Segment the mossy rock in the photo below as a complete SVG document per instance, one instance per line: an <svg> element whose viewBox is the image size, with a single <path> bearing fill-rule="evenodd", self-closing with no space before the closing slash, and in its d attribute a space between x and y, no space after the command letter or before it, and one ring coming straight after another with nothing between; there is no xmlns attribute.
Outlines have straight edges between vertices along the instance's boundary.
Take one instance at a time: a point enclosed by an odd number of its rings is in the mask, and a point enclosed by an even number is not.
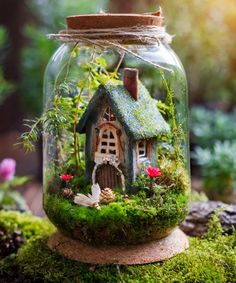
<svg viewBox="0 0 236 283"><path fill-rule="evenodd" d="M221 235L221 230L215 228L217 224L211 225L211 230L206 238L202 239L190 239L190 249L173 258L162 263L151 264L140 266L120 266L114 265L97 267L81 263L67 259L48 249L46 244L49 235L52 231L52 226L45 220L39 219L28 214L22 214L15 212L0 212L1 224L11 229L14 227L21 227L23 234L27 235L28 239L20 249L16 255L12 255L0 261L0 282L38 283L40 282L67 283L106 282L110 283L121 282L144 282L151 283L155 282L162 283L170 282L181 283L190 283L194 282L198 283L215 282L219 283L236 282L236 233L230 236Z"/></svg>
<svg viewBox="0 0 236 283"><path fill-rule="evenodd" d="M129 200L114 202L107 205L102 205L100 211L93 208L81 207L72 203L72 201L58 196L47 194L44 199L44 207L48 217L59 230L66 235L90 244L98 245L103 244L133 244L145 242L150 240L159 239L169 234L179 223L183 221L187 213L188 196L184 193L170 192L164 199L160 205L160 198L146 199L142 200L137 197Z"/></svg>

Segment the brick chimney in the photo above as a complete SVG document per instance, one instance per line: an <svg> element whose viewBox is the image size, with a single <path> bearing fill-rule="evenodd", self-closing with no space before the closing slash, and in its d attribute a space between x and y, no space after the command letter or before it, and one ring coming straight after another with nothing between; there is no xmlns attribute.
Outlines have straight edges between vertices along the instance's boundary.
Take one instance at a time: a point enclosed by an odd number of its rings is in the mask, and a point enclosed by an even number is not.
<svg viewBox="0 0 236 283"><path fill-rule="evenodd" d="M133 98L137 101L138 99L138 69L132 68L125 68L123 74L123 80L124 86L128 91Z"/></svg>

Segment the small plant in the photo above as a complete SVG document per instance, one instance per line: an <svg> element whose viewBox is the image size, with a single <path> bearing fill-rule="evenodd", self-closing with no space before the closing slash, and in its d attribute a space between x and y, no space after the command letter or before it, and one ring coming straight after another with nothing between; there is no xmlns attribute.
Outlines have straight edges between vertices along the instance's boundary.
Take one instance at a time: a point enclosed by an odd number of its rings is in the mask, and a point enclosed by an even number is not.
<svg viewBox="0 0 236 283"><path fill-rule="evenodd" d="M193 152L193 157L201 167L202 175L204 179L204 185L206 192L211 193L209 192L216 193L223 196L226 192L236 190L236 142L228 142L230 141L221 142L217 141L212 149L204 149L200 147L196 148L194 154Z"/></svg>
<svg viewBox="0 0 236 283"><path fill-rule="evenodd" d="M25 201L21 195L17 191L13 191L12 188L20 186L26 183L29 179L28 177L16 177L15 174L15 170L16 164L15 160L8 158L1 161L0 166L0 209L15 209L26 210L27 208Z"/></svg>
<svg viewBox="0 0 236 283"><path fill-rule="evenodd" d="M142 166L140 169L139 174L138 174L136 179L133 183L133 189L136 188L138 192L139 191L141 192L144 191L148 196L150 193L150 178L147 173L147 167L143 165Z"/></svg>
<svg viewBox="0 0 236 283"><path fill-rule="evenodd" d="M193 141L198 145L204 148L213 148L214 144L216 140L223 141L227 140L231 141L236 140L236 130L235 125L236 113L235 109L232 113L225 113L221 111L213 111L200 107L193 107L191 113L191 128L193 135ZM204 116L204 122L202 121Z"/></svg>
<svg viewBox="0 0 236 283"><path fill-rule="evenodd" d="M191 202L207 202L208 200L208 198L204 192L199 192L195 190L194 189L191 193Z"/></svg>
<svg viewBox="0 0 236 283"><path fill-rule="evenodd" d="M149 166L148 165L147 172L147 173L150 179L150 186L151 194L153 194L153 188L156 183L156 178L160 177L162 175L160 169L155 167Z"/></svg>
<svg viewBox="0 0 236 283"><path fill-rule="evenodd" d="M72 87L68 78L71 61L75 53L79 53L81 52L80 48L76 44L71 52L68 60L63 70L64 72L60 82L56 77L54 90L55 96L51 106L49 106L39 118L32 120L26 120L25 125L29 130L21 135L21 142L18 143L28 152L33 151L43 129L50 135L54 136L59 145L59 154L63 160L62 148L66 146L62 138L66 130L69 136L71 136L71 142L69 146L70 156L63 161L67 162L69 160L74 162L76 170L79 171L79 165L81 162L81 149L82 137L77 132L77 127L79 120L84 112L88 102L88 100L92 98L92 94L98 89L99 85L110 83L114 85L120 85L119 75L118 70L120 63L110 72L107 71L107 63L102 52L97 52L93 49L89 55L90 57L89 62L78 64L77 69L78 73L82 73L82 75L77 82L73 84L74 88L71 90ZM76 89L75 93L72 92Z"/></svg>
<svg viewBox="0 0 236 283"><path fill-rule="evenodd" d="M220 220L220 214L219 216L220 211L215 211L215 212L212 216L211 214L211 218L208 224L208 231L205 237L209 240L214 240L218 238L223 235L223 229Z"/></svg>
<svg viewBox="0 0 236 283"><path fill-rule="evenodd" d="M69 198L73 196L74 194L73 190L70 188L70 184L69 184L70 182L73 178L74 177L70 174L69 174L63 173L65 174L60 175L60 180L64 183L62 184L66 186L62 189L62 193L64 197Z"/></svg>
<svg viewBox="0 0 236 283"><path fill-rule="evenodd" d="M71 180L72 180L73 176L70 174L62 174L60 177L61 180L67 183Z"/></svg>

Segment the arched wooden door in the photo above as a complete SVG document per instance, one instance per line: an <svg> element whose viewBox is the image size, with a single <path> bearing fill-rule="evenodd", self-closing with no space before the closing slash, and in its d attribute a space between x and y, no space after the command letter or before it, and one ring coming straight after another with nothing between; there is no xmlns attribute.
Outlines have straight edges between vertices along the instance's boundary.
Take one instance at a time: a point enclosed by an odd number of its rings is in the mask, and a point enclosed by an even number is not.
<svg viewBox="0 0 236 283"><path fill-rule="evenodd" d="M95 177L96 183L98 183L99 184L101 189L103 189L107 187L112 189L117 188L121 188L122 186L122 179L121 174L116 167L108 163L109 164L102 164L98 166L96 170Z"/></svg>
<svg viewBox="0 0 236 283"><path fill-rule="evenodd" d="M97 148L95 154L95 165L93 173L93 182L98 183L102 189L107 187L112 189L117 188L124 188L124 177L122 171L118 167L120 163L120 159L122 154L121 151L120 142L119 138L117 134L117 128L110 124L105 124L100 128L99 136Z"/></svg>

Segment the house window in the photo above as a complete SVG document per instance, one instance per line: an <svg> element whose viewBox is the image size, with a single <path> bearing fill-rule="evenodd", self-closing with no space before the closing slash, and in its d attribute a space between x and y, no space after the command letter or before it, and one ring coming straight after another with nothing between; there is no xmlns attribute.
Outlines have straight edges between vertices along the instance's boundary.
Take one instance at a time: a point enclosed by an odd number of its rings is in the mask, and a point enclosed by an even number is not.
<svg viewBox="0 0 236 283"><path fill-rule="evenodd" d="M138 155L139 159L147 158L147 141L145 140L141 141L139 141L138 144Z"/></svg>
<svg viewBox="0 0 236 283"><path fill-rule="evenodd" d="M112 112L110 107L107 107L103 115L103 120L108 122L115 121L116 119L113 113Z"/></svg>
<svg viewBox="0 0 236 283"><path fill-rule="evenodd" d="M117 155L117 139L110 129L104 129L101 133L101 138L100 142L99 151L100 153L105 154Z"/></svg>

